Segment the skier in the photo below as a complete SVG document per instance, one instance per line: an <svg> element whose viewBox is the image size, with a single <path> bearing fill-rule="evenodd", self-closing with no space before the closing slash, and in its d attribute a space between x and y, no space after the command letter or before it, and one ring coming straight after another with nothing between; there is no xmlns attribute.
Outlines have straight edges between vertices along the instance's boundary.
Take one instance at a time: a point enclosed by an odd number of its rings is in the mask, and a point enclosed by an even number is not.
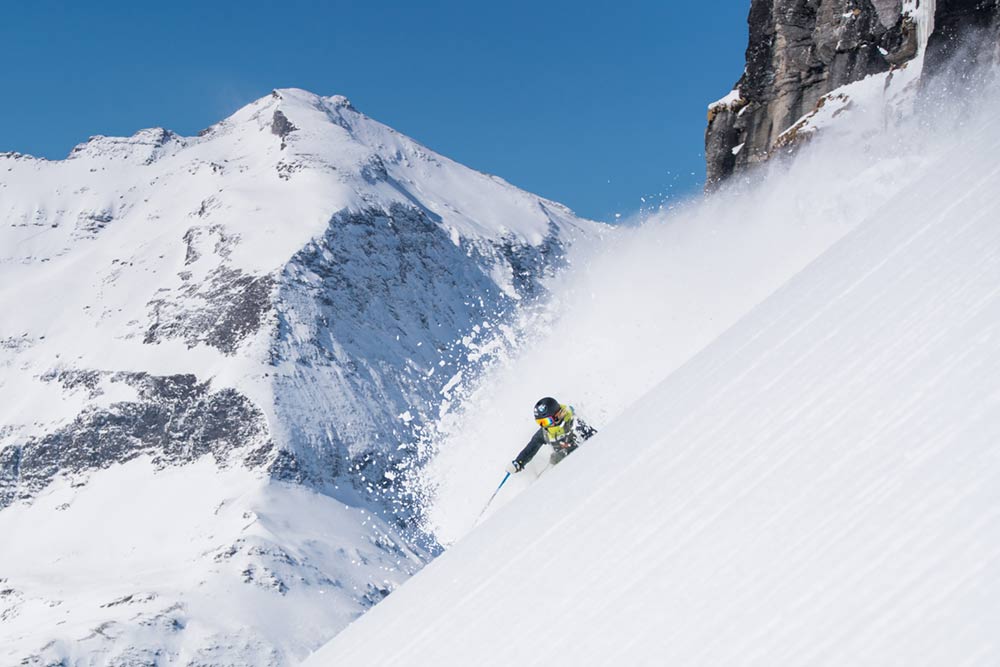
<svg viewBox="0 0 1000 667"><path fill-rule="evenodd" d="M540 427L528 444L507 468L507 472L514 473L522 471L527 463L531 461L541 447L546 443L550 444L554 450L550 457L550 464L555 465L579 447L580 443L598 432L576 416L571 406L561 404L553 397L546 397L539 400L534 407L534 419Z"/></svg>

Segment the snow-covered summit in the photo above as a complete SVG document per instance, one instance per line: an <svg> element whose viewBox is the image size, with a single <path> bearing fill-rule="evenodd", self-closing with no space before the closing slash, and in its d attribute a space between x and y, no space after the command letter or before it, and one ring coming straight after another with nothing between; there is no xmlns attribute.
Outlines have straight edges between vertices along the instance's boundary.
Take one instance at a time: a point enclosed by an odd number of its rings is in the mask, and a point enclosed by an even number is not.
<svg viewBox="0 0 1000 667"><path fill-rule="evenodd" d="M300 89L279 89L239 110L228 118L204 131L200 141L214 141L225 135L241 144L270 134L268 151L276 151L284 165L311 166L336 176L332 181L351 188L343 194L345 208L363 208L376 201L381 204L423 205L449 229L463 236L495 237L499 233L510 233L537 245L547 234L553 217L562 225L573 224L573 213L560 204L529 195L497 177L468 169L361 113L342 95L323 97Z"/></svg>
<svg viewBox="0 0 1000 667"><path fill-rule="evenodd" d="M406 511L381 519L414 457L412 447L425 423L435 418L448 384L483 357L476 344L543 291L544 278L567 260L572 244L601 234L601 225L576 218L568 209L450 160L359 112L343 98L284 88L258 99L192 138L154 127L124 138L93 137L59 162L0 154L0 310L0 428L0 520L13 527L48 524L53 506L82 522L107 515L110 531L128 534L133 517L112 510L119 497L100 480L129 478L120 488L143 488L134 502L155 504L175 491L176 471L208 463L239 482L228 491L193 488L191 509L212 537L185 567L203 574L213 595L258 582L277 596L334 594L337 620L289 633L276 629L246 651L278 664L329 634L420 565L425 553L402 532L412 517ZM137 645L178 652L229 641L225 623L188 611L176 623L201 630L133 633L120 605L89 609L70 585L40 585L57 569L71 571L103 556L80 551L77 560L0 556L10 609L25 621L10 649L19 661L59 636L46 658L57 661L104 618L121 629L98 641L111 656ZM135 556L103 555L128 581L140 582L139 572L161 572L164 584L152 599L185 606L190 591L181 574L162 571L155 545L123 540ZM256 502L252 512L285 526L265 544L242 542L240 515L213 532L213 508L260 495L284 497L285 512ZM320 505L345 514L330 525L362 526L371 543L360 545L351 530L323 538L333 549L289 551L312 540L301 521ZM83 625L59 635L41 611L55 603ZM20 554L46 551L26 533ZM349 585L337 572L360 562ZM342 585L311 588L301 583L326 580ZM296 492L299 484L326 495ZM235 558L240 567L214 567Z"/></svg>
<svg viewBox="0 0 1000 667"><path fill-rule="evenodd" d="M298 322L289 307L303 292L330 303L353 291L353 300L328 316L353 332L383 330L411 356L425 343L438 351L537 291L542 273L559 262L568 242L598 231L595 224L579 220L565 207L518 190L504 181L461 166L358 112L341 96L324 98L298 89L282 89L253 102L194 138L180 137L164 129L143 130L128 138L95 137L75 149L68 160L51 162L2 157L6 167L0 181L0 212L3 216L0 275L8 287L1 296L14 310L23 299L32 304L20 317L6 320L0 335L24 355L29 346L48 364L55 358L77 370L205 374L205 365L229 376L224 384L238 385L247 361L272 366L289 338L299 339L313 323ZM20 402L13 401L4 446L45 430L44 422L24 423ZM351 348L362 339L345 330L336 363L368 364L368 350ZM398 309L416 301L422 311L382 313L382 321L373 321L368 295ZM417 374L446 373L448 365L425 354ZM433 278L437 271L463 275L446 294ZM374 412L399 414L415 406L398 395L389 411L380 406ZM37 380L4 383L22 396L38 385ZM405 368L404 358L382 351L390 360L383 372ZM273 386L283 374L271 372L256 387ZM42 377L45 370L31 369L29 377ZM413 379L413 387L436 383ZM272 399L256 401L271 410Z"/></svg>

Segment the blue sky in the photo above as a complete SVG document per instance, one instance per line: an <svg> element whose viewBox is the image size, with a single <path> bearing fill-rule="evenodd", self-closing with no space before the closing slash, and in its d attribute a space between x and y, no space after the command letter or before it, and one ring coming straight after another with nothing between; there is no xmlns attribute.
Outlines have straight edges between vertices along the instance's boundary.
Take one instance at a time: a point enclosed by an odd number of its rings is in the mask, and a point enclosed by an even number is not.
<svg viewBox="0 0 1000 667"><path fill-rule="evenodd" d="M664 0L601 2L526 1L486 2L312 2L303 0L227 2L8 2L0 26L0 91L0 151L13 150L58 160L91 134L128 135L143 127L160 126L191 135L277 87L301 87L323 95L344 94L363 112L472 167L500 175L516 185L564 203L590 218L609 219L664 199L697 191L703 178L703 140L706 104L726 94L742 71L750 0L711 2Z"/></svg>

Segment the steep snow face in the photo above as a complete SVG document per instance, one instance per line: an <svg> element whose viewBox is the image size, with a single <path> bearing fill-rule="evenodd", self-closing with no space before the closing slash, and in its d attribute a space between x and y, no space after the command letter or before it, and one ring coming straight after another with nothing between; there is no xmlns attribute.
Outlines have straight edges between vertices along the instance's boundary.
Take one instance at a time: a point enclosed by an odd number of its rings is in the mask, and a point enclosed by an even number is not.
<svg viewBox="0 0 1000 667"><path fill-rule="evenodd" d="M359 113L345 98L278 90L192 138L153 128L127 138L93 137L61 162L0 154L0 319L0 526L4 535L17 534L18 551L0 550L0 576L17 619L17 642L4 642L4 660L97 664L136 649L183 662L196 653L201 664L284 664L328 638L430 556L400 532L413 513L372 521L367 516L385 510L413 459L413 444L452 377L468 367L478 335L494 330L543 291L542 280L567 261L571 245L603 233L598 224L577 219L569 210L449 160ZM225 621L197 599L237 601L267 570L283 582L261 592L238 623ZM142 516L174 526L165 538L193 546L180 557L187 575L153 543L127 537L146 536ZM329 551L292 553L319 527L315 515L338 527ZM246 511L289 524L259 550ZM106 525L93 551L74 544L89 534L64 527ZM99 562L121 579L121 586L97 577L84 595L90 564ZM292 608L311 609L332 597L338 602L300 627ZM156 593L140 614L112 600ZM187 609L174 621L141 625L177 604ZM212 512L235 494L248 500L232 515ZM218 553L239 553L239 566L219 566ZM326 497L266 480L303 483ZM60 503L42 500L89 483ZM104 551L104 532L119 536ZM67 586L46 585L66 575Z"/></svg>
<svg viewBox="0 0 1000 667"><path fill-rule="evenodd" d="M929 135L914 132L811 147L792 171L681 214L664 227L637 230L634 241L593 262L599 276L582 291L555 289L570 302L523 356L496 367L479 388L477 407L496 404L506 420L524 414L520 443L506 430L495 440L476 430L474 462L442 442L439 465L478 478L478 491L439 494L439 524L462 539L381 605L351 626L306 664L478 664L482 665L665 664L995 664L1000 658L996 640L1000 494L1000 266L999 131L987 112L974 117L941 107ZM527 411L536 396L550 391L588 415L601 432L563 463L536 480L532 471L513 477L494 503L500 507L472 532L467 532L501 476L500 467L531 434ZM726 210L761 236L723 240ZM647 248L659 238L685 246L654 263ZM839 215L844 228L807 232L803 228ZM995 95L962 108L994 109ZM616 266L632 291L611 279ZM756 258L733 263L742 251Z"/></svg>
<svg viewBox="0 0 1000 667"><path fill-rule="evenodd" d="M422 478L422 492L431 497L428 525L444 543L452 543L470 530L478 510L468 503L499 483L499 471L532 436L531 406L536 399L549 394L574 405L583 417L598 426L613 420L864 219L914 181L929 156L908 128L882 136L869 134L870 126L857 124L864 148L851 149L858 136L830 133L788 167L776 164L756 180L735 185L702 202L682 206L641 226L626 229L602 247L576 257L573 266L555 282L546 312L525 317L520 323L524 344L502 357L485 379L472 377L452 391L458 399L436 426L428 448L435 453ZM497 505L531 483L530 475L511 479ZM539 455L530 472L542 472L548 457Z"/></svg>

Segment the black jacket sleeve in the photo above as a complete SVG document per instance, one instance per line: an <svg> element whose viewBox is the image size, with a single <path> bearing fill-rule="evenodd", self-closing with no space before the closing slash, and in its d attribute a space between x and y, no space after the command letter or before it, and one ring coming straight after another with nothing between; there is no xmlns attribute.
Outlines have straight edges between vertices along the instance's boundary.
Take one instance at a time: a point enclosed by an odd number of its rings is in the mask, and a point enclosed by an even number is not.
<svg viewBox="0 0 1000 667"><path fill-rule="evenodd" d="M545 442L544 434L542 429L538 429L527 445L518 455L515 460L519 467L523 468L527 463L531 461Z"/></svg>

